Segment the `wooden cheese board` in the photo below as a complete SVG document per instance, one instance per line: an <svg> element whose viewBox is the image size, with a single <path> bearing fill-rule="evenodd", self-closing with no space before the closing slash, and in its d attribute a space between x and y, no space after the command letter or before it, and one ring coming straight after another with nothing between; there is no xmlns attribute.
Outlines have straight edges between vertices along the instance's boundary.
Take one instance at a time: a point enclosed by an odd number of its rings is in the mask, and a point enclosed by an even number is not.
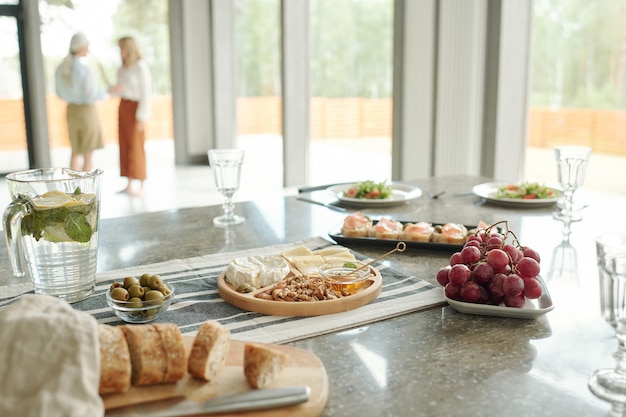
<svg viewBox="0 0 626 417"><path fill-rule="evenodd" d="M382 289L382 277L376 268L369 266L371 274L357 293L337 299L317 301L277 301L258 298L257 294L267 291L268 287L264 287L249 293L239 293L225 280L225 271L221 273L218 279L218 292L223 299L230 304L247 311L251 311L263 314L282 316L314 316L332 314L350 310L366 305L378 297Z"/></svg>
<svg viewBox="0 0 626 417"><path fill-rule="evenodd" d="M140 387L132 386L126 393L102 395L102 399L106 410L116 409L121 412L120 407L128 407L128 415L142 415L142 404L158 400L176 397L185 397L190 400L197 401L203 401L217 396L245 392L251 390L245 379L243 371L243 353L245 342L235 340L231 340L230 350L224 367L214 381L206 382L192 377L188 375L176 384L168 384L144 386ZM260 416L276 417L295 415L307 417L319 416L325 408L328 397L328 380L325 368L317 356L310 352L302 349L281 345L270 345L275 349L282 351L290 357L286 368L282 371L271 387L280 387L308 385L311 389L309 401L298 405L266 410L212 415L237 416L245 417ZM183 336L188 354L193 342L193 336Z"/></svg>

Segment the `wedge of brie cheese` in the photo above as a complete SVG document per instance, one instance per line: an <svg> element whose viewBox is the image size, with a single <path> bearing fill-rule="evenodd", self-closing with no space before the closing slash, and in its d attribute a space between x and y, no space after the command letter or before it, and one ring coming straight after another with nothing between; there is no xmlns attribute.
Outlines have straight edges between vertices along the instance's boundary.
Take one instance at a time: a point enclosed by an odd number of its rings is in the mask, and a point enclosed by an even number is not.
<svg viewBox="0 0 626 417"><path fill-rule="evenodd" d="M225 280L235 288L242 284L248 284L255 288L259 288L273 284L285 278L290 273L290 267L286 260L278 256L263 256L260 255L256 256L244 257L234 259L229 265L225 274Z"/></svg>

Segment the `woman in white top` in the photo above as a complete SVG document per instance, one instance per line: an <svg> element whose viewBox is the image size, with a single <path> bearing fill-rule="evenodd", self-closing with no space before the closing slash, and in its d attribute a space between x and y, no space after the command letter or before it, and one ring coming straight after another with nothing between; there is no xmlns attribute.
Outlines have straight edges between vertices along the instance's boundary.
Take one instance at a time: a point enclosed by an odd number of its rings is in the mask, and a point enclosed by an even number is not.
<svg viewBox="0 0 626 417"><path fill-rule="evenodd" d="M122 63L117 75L117 84L109 89L110 93L121 97L118 114L118 124L120 163L120 175L128 178L128 185L123 191L135 196L141 193L146 176L146 158L144 144L145 140L146 122L150 115L150 105L151 77L147 64L143 59L136 42L132 37L124 37L119 40L119 45ZM133 185L134 180L139 180L139 188L134 190Z"/></svg>
<svg viewBox="0 0 626 417"><path fill-rule="evenodd" d="M107 97L105 91L99 89L95 73L82 59L88 54L89 41L83 33L77 33L71 38L69 52L55 72L55 85L58 96L67 102L66 115L69 139L72 151L70 162L70 168L76 170L93 171L92 152L96 149L103 148L103 140L99 120L94 103Z"/></svg>

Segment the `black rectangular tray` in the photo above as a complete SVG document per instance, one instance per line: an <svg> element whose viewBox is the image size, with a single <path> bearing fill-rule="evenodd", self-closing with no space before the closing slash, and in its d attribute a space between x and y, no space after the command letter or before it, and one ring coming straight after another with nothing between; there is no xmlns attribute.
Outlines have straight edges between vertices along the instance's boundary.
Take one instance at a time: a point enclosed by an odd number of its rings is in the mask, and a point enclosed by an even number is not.
<svg viewBox="0 0 626 417"><path fill-rule="evenodd" d="M450 244L434 242L415 242L406 240L386 239L380 239L373 237L348 237L341 234L342 222L329 232L329 236L339 244L346 245L354 244L361 245L388 247L395 247L398 242L405 242L408 249L409 248L414 248L434 250L442 250L455 252L460 250L463 248L463 244ZM464 225L468 231L477 227L477 225ZM433 227L443 225L443 223L432 223ZM409 221L399 221L404 225L407 223L414 223ZM377 224L377 220L373 220L373 225Z"/></svg>

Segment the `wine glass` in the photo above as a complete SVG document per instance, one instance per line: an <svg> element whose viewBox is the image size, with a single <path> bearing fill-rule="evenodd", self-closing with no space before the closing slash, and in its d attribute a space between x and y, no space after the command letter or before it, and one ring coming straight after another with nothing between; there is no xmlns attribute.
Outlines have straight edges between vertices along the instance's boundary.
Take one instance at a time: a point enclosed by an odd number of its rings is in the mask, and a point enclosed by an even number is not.
<svg viewBox="0 0 626 417"><path fill-rule="evenodd" d="M577 188L583 184L587 163L591 152L591 148L584 146L561 145L554 148L557 167L558 180L563 190L564 198L559 210L554 213L554 218L563 221L580 221L583 217L573 209L573 195Z"/></svg>
<svg viewBox="0 0 626 417"><path fill-rule="evenodd" d="M223 205L224 214L213 219L214 224L221 227L243 223L246 218L234 214L234 204L232 201L232 197L239 188L240 184L241 168L243 163L244 151L239 149L213 149L208 151L209 162L213 171L215 183L218 191L225 197L225 201Z"/></svg>
<svg viewBox="0 0 626 417"><path fill-rule="evenodd" d="M588 385L591 391L600 398L612 403L612 410L611 415L621 415L626 409L626 234L612 233L598 237L596 243L599 279L601 310L602 316L615 330L618 343L618 348L614 356L616 360L616 368L596 370L589 379Z"/></svg>

